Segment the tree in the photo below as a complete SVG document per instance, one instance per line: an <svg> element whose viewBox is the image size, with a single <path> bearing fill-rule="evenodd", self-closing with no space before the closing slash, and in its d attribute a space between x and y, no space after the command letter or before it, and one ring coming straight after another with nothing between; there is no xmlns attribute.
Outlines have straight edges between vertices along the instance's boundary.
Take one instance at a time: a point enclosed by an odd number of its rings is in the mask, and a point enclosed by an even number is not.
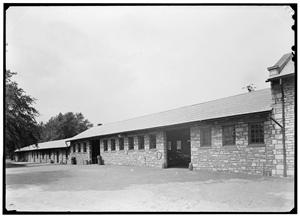
<svg viewBox="0 0 300 216"><path fill-rule="evenodd" d="M26 94L24 90L18 86L18 84L14 81L12 81L12 77L17 74L17 73L6 70L5 76L6 80L5 87L5 143L5 152L6 156L12 156L15 149L32 144L32 143L36 143L39 137L37 120L35 118L39 115L38 111L33 107L35 100L34 98Z"/></svg>
<svg viewBox="0 0 300 216"><path fill-rule="evenodd" d="M82 113L78 113L68 112L64 114L60 113L56 116L55 117L51 117L49 121L45 124L42 122L40 124L40 133L41 133L40 137L41 137L40 141L48 141L53 140L64 139L72 137L78 134L79 133L84 131L93 126L87 119L85 119Z"/></svg>

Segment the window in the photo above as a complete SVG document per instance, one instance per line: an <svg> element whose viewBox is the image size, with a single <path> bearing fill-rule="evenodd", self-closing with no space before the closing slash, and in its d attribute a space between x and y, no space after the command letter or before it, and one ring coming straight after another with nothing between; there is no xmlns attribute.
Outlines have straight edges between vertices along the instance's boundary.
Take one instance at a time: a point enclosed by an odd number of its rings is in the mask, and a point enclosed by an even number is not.
<svg viewBox="0 0 300 216"><path fill-rule="evenodd" d="M81 152L81 143L76 144L78 145L78 152Z"/></svg>
<svg viewBox="0 0 300 216"><path fill-rule="evenodd" d="M51 156L51 153L50 150L48 154L50 155L48 155L50 160Z"/></svg>
<svg viewBox="0 0 300 216"><path fill-rule="evenodd" d="M150 149L155 149L156 147L156 135L153 134L149 136L150 142Z"/></svg>
<svg viewBox="0 0 300 216"><path fill-rule="evenodd" d="M44 159L45 153L46 152L42 152L42 159Z"/></svg>
<svg viewBox="0 0 300 216"><path fill-rule="evenodd" d="M200 146L202 147L211 146L211 128L209 127L205 127L207 128L201 128L200 131Z"/></svg>
<svg viewBox="0 0 300 216"><path fill-rule="evenodd" d="M144 149L144 136L138 136L138 149Z"/></svg>
<svg viewBox="0 0 300 216"><path fill-rule="evenodd" d="M176 144L178 144L176 146L177 150L181 150L182 148L182 144L181 140L177 140Z"/></svg>
<svg viewBox="0 0 300 216"><path fill-rule="evenodd" d="M111 139L111 151L115 151L116 150L115 139Z"/></svg>
<svg viewBox="0 0 300 216"><path fill-rule="evenodd" d="M236 138L235 131L235 126L223 126L222 129L222 140L223 146L235 145L235 136Z"/></svg>
<svg viewBox="0 0 300 216"><path fill-rule="evenodd" d="M264 144L264 123L262 122L260 123L250 123L249 126L249 144Z"/></svg>
<svg viewBox="0 0 300 216"><path fill-rule="evenodd" d="M124 150L124 138L119 138L119 150Z"/></svg>
<svg viewBox="0 0 300 216"><path fill-rule="evenodd" d="M76 151L76 147L74 143L73 145L73 151L75 154Z"/></svg>
<svg viewBox="0 0 300 216"><path fill-rule="evenodd" d="M108 151L108 145L107 140L103 140L104 150L104 151Z"/></svg>
<svg viewBox="0 0 300 216"><path fill-rule="evenodd" d="M87 145L84 141L83 146L83 152L87 152Z"/></svg>
<svg viewBox="0 0 300 216"><path fill-rule="evenodd" d="M134 138L132 137L128 137L128 148L129 150L133 150L134 148Z"/></svg>

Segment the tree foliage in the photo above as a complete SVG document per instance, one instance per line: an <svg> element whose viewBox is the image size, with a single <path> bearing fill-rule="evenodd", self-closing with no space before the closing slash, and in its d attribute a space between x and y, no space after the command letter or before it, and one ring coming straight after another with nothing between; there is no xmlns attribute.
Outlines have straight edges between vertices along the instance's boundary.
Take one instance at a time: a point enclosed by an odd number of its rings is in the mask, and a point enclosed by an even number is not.
<svg viewBox="0 0 300 216"><path fill-rule="evenodd" d="M41 137L40 141L46 141L62 139L68 138L72 137L85 130L93 126L87 119L85 119L82 113L78 113L68 112L64 114L60 113L56 116L55 117L51 117L49 121L45 124L42 122L40 124L40 137Z"/></svg>
<svg viewBox="0 0 300 216"><path fill-rule="evenodd" d="M23 147L31 144L37 142L39 136L38 129L38 125L35 118L39 115L38 111L33 107L35 100L34 98L26 94L24 90L18 86L16 82L11 79L16 73L6 69L5 98L5 150L6 156L11 155L15 149Z"/></svg>

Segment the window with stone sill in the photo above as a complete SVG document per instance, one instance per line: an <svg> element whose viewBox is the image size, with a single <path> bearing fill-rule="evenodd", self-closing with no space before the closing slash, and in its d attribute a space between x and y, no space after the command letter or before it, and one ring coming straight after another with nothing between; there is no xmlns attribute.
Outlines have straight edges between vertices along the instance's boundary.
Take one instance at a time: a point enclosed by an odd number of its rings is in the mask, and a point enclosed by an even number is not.
<svg viewBox="0 0 300 216"><path fill-rule="evenodd" d="M108 151L108 144L107 140L103 140L104 150L104 151Z"/></svg>
<svg viewBox="0 0 300 216"><path fill-rule="evenodd" d="M124 138L119 138L119 150L124 150Z"/></svg>
<svg viewBox="0 0 300 216"><path fill-rule="evenodd" d="M263 122L259 122L257 123L249 123L248 129L249 137L249 145L255 145L264 144L264 124Z"/></svg>
<svg viewBox="0 0 300 216"><path fill-rule="evenodd" d="M83 143L83 152L87 152L87 147L86 143Z"/></svg>
<svg viewBox="0 0 300 216"><path fill-rule="evenodd" d="M182 141L181 140L177 140L176 142L176 146L177 150L181 151L182 149Z"/></svg>
<svg viewBox="0 0 300 216"><path fill-rule="evenodd" d="M134 148L134 138L132 137L128 137L128 148L129 150L133 150Z"/></svg>
<svg viewBox="0 0 300 216"><path fill-rule="evenodd" d="M211 128L209 127L204 127L206 128L201 128L200 131L200 147L210 147L211 145Z"/></svg>
<svg viewBox="0 0 300 216"><path fill-rule="evenodd" d="M115 151L116 150L115 139L111 139L111 151Z"/></svg>
<svg viewBox="0 0 300 216"><path fill-rule="evenodd" d="M138 148L139 150L143 150L144 148L144 136L138 136Z"/></svg>
<svg viewBox="0 0 300 216"><path fill-rule="evenodd" d="M149 148L152 149L156 149L156 135L155 134L151 134L150 136L149 134L149 140L150 144Z"/></svg>
<svg viewBox="0 0 300 216"><path fill-rule="evenodd" d="M236 139L235 126L233 125L229 126L223 126L222 129L222 142L223 146L231 146L236 144L235 141Z"/></svg>
<svg viewBox="0 0 300 216"><path fill-rule="evenodd" d="M78 152L81 152L81 143L76 144L78 145Z"/></svg>

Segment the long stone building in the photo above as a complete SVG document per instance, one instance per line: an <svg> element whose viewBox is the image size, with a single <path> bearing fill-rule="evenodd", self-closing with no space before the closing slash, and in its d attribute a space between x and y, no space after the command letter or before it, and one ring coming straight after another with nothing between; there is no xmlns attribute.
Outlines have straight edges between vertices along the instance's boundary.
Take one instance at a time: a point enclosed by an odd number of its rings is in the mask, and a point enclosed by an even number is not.
<svg viewBox="0 0 300 216"><path fill-rule="evenodd" d="M266 81L270 83L271 88L263 89L212 101L179 108L167 111L98 126L89 129L67 140L70 142L68 161L75 157L77 164L96 163L98 154L103 164L108 164L157 167L161 168L176 167L192 167L197 170L205 169L219 171L226 171L242 173L284 176L293 176L294 172L295 136L294 137L295 119L295 71L292 53L287 53L273 66L268 68L269 76Z"/></svg>

